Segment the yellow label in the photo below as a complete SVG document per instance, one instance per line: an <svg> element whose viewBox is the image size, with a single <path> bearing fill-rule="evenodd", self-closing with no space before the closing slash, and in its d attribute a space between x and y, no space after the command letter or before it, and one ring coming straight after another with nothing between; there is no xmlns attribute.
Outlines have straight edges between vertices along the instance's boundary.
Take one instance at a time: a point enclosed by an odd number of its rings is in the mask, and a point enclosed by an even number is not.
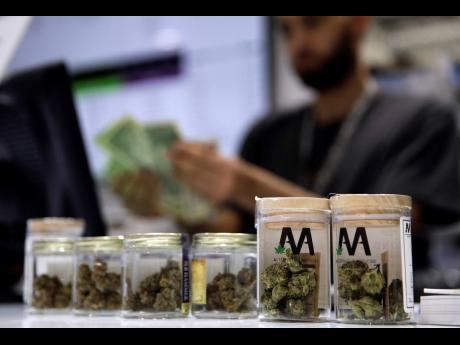
<svg viewBox="0 0 460 345"><path fill-rule="evenodd" d="M206 303L206 259L193 259L191 266L192 289L191 287L192 297L192 304L205 305Z"/></svg>
<svg viewBox="0 0 460 345"><path fill-rule="evenodd" d="M189 303L182 303L181 306L181 313L185 315L188 315L189 313Z"/></svg>

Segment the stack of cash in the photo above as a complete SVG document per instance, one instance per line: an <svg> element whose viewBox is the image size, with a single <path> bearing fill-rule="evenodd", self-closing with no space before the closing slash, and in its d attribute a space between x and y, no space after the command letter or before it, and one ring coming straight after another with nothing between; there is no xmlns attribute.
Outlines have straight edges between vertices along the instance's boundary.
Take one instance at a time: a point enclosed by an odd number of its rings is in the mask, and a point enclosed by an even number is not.
<svg viewBox="0 0 460 345"><path fill-rule="evenodd" d="M108 157L105 170L105 178L110 181L126 174L135 174L140 171L150 172L160 187L156 197L161 206L162 212L181 222L192 224L203 222L210 215L211 205L188 189L174 178L171 165L166 156L167 152L174 143L180 139L179 131L174 124L168 123L143 125L130 117L124 117L101 132L96 138L96 143L104 150Z"/></svg>

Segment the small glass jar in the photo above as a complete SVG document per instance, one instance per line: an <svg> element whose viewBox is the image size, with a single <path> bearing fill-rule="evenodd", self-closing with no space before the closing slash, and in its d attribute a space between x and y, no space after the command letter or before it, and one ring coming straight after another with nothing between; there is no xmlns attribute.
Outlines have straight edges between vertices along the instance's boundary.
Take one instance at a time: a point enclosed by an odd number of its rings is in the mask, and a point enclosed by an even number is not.
<svg viewBox="0 0 460 345"><path fill-rule="evenodd" d="M48 239L46 240L37 240L33 242L30 254L32 261L30 268L30 275L26 282L27 290L30 294L27 298L27 311L33 313L43 313L70 312L72 304L72 289L73 269L74 247L74 241L67 239Z"/></svg>
<svg viewBox="0 0 460 345"><path fill-rule="evenodd" d="M259 273L258 286L258 298L260 310L260 320L326 321L330 318L331 306L330 281L330 219L329 200L322 198L265 198L256 200L256 225L258 232Z"/></svg>
<svg viewBox="0 0 460 345"><path fill-rule="evenodd" d="M89 237L79 239L76 243L73 293L74 309L74 313L78 315L117 315L121 311L122 299L122 262L123 240L123 236L109 236L105 237Z"/></svg>
<svg viewBox="0 0 460 345"><path fill-rule="evenodd" d="M329 199L332 211L334 287L336 319L342 322L374 324L388 324L409 323L413 322L414 308L412 261L411 236L411 214L412 200L409 196L393 195L337 195Z"/></svg>
<svg viewBox="0 0 460 345"><path fill-rule="evenodd" d="M31 219L27 221L27 227L25 245L24 275L23 294L23 299L26 305L31 305L32 301L28 298L33 294L29 289L33 285L29 283L33 280L33 270L32 272L33 263L32 246L34 242L38 240L65 239L77 239L82 235L85 223L82 219L64 218L45 218L41 219Z"/></svg>
<svg viewBox="0 0 460 345"><path fill-rule="evenodd" d="M122 315L127 318L149 318L158 319L187 317L189 310L189 304L187 239L185 235L176 233L152 233L126 236L124 242L123 308Z"/></svg>
<svg viewBox="0 0 460 345"><path fill-rule="evenodd" d="M198 318L211 318L234 319L257 318L256 283L257 257L256 236L249 234L215 233L194 234L192 246L191 283L192 315Z"/></svg>

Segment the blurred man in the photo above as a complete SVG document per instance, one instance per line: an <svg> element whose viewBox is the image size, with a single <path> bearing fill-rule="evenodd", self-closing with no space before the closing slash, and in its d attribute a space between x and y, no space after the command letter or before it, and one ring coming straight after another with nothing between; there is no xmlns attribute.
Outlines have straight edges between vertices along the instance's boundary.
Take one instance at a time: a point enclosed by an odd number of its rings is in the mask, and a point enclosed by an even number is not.
<svg viewBox="0 0 460 345"><path fill-rule="evenodd" d="M454 223L460 220L460 187L458 177L458 146L454 111L447 106L428 100L388 94L379 89L369 77L368 72L360 58L360 46L371 18L363 16L285 16L277 19L284 36L293 67L305 85L317 91L318 97L314 103L286 113L266 117L252 128L243 143L240 158L227 159L202 144L178 143L169 154L178 178L198 193L221 205L226 205L227 223L232 225L234 231L253 231L254 197L326 196L330 193L394 193L411 195L414 199L414 231L420 233L429 226ZM426 247L414 243L414 266L422 266L427 255ZM216 231L229 228L216 223Z"/></svg>

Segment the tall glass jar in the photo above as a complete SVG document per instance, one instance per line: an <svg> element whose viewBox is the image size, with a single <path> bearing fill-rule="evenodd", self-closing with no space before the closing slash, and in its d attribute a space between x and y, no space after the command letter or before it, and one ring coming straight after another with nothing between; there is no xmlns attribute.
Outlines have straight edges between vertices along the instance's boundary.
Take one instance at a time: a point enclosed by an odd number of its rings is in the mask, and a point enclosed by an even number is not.
<svg viewBox="0 0 460 345"><path fill-rule="evenodd" d="M192 315L198 318L223 318L228 319L233 318L237 319L257 317L256 286L257 255L256 236L249 234L217 233L194 234L192 246L191 282Z"/></svg>
<svg viewBox="0 0 460 345"><path fill-rule="evenodd" d="M33 276L32 267L33 263L32 248L34 241L45 239L77 239L82 235L85 224L83 220L70 218L46 218L42 219L31 219L27 221L27 227L25 245L24 275L23 294L23 299L26 304L30 306L31 302L30 297L32 292L29 289L32 285L28 283L33 280Z"/></svg>
<svg viewBox="0 0 460 345"><path fill-rule="evenodd" d="M124 241L123 308L122 315L127 318L174 318L187 317L189 310L189 303L187 239L185 235L176 233L152 233L126 236Z"/></svg>
<svg viewBox="0 0 460 345"><path fill-rule="evenodd" d="M74 247L74 241L69 239L48 239L46 240L37 240L33 242L30 254L31 259L30 274L26 280L27 290L30 294L27 298L28 312L36 313L59 312L67 312L71 310L72 302L72 289L73 269Z"/></svg>
<svg viewBox="0 0 460 345"><path fill-rule="evenodd" d="M331 308L330 279L330 219L329 200L321 198L266 198L256 200L257 218L259 263L258 296L260 311L260 319L267 320L320 321L329 319Z"/></svg>
<svg viewBox="0 0 460 345"><path fill-rule="evenodd" d="M411 213L412 201L410 197L399 195L335 195L330 200L333 215L332 225L333 229L333 259L336 317L339 321L355 323L382 324L408 323L413 321L414 311L411 236Z"/></svg>
<svg viewBox="0 0 460 345"><path fill-rule="evenodd" d="M74 313L78 315L116 315L121 311L122 299L122 262L123 240L123 236L108 236L106 237L92 237L82 238L77 241L76 245L73 293L74 309Z"/></svg>

